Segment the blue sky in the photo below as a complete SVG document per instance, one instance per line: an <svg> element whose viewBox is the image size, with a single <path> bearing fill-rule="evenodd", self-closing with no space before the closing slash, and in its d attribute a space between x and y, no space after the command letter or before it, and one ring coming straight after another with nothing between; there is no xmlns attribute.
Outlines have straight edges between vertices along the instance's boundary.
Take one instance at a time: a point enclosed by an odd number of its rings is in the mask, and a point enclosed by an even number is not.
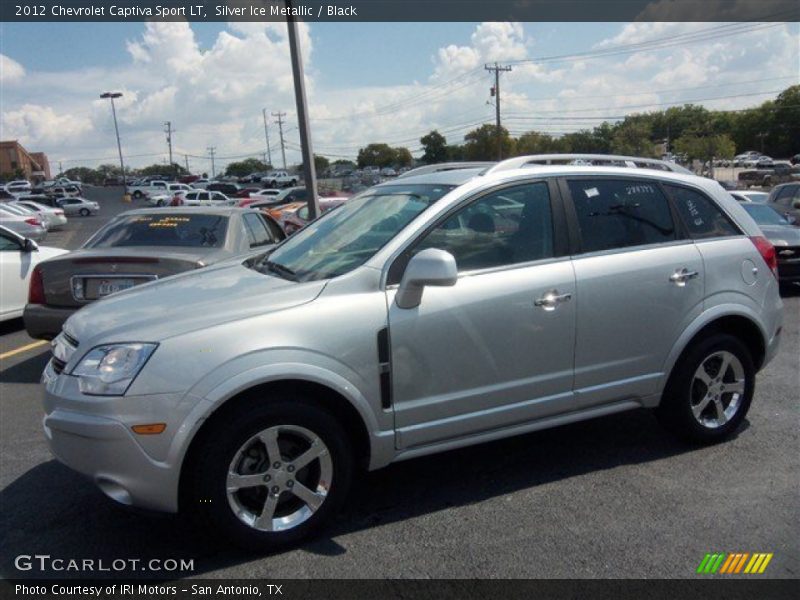
<svg viewBox="0 0 800 600"><path fill-rule="evenodd" d="M800 68L798 24L646 23L332 23L301 26L315 152L334 158L354 156L361 145L381 141L419 151L419 137L436 127L452 142L460 142L467 130L495 119L489 91L492 76L482 68L487 61L513 65L513 72L503 74L503 123L516 135L533 129L557 135L598 124L605 118L693 101L717 109L739 109L762 102L797 81ZM124 93L117 106L124 153L135 167L167 160L163 121L172 121L177 159L184 153L196 170L208 170L206 147L215 146L219 164L265 152L262 109L286 111L287 160L298 161L296 121L285 25L257 23L112 23L96 24L30 23L0 25L0 125L3 139L18 139L32 151L43 151L68 166L114 162L115 140L108 102L97 98L100 92L113 89ZM269 119L273 163L277 163L277 125ZM590 55L550 61L541 58L584 52Z"/></svg>

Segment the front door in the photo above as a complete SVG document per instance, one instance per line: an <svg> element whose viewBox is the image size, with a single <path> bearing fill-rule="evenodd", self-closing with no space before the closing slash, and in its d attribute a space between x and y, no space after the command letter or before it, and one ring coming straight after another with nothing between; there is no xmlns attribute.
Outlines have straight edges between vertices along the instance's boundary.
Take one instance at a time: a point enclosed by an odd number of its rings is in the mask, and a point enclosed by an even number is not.
<svg viewBox="0 0 800 600"><path fill-rule="evenodd" d="M402 310L394 302L394 291L388 292L392 374L397 448L411 448L520 424L570 409L572 395L573 357L575 334L576 289L572 265L565 252L557 252L552 218L554 207L547 182L540 181L504 187L485 194L449 215L417 242L414 252L433 247L449 251L455 256L460 275L455 287L425 289L420 307Z"/></svg>

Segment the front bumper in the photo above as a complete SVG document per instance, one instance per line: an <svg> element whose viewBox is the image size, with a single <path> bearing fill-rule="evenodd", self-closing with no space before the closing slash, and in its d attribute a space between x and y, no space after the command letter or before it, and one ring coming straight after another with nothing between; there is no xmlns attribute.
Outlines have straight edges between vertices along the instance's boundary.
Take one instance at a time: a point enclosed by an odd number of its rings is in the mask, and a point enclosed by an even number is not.
<svg viewBox="0 0 800 600"><path fill-rule="evenodd" d="M121 504L166 512L177 512L180 468L174 466L167 460L162 462L152 457L136 437L159 437L157 436L136 436L128 425L115 416L90 414L73 410L81 404L87 404L87 398L78 392L75 378L56 374L49 362L42 377L45 389L43 428L52 453L64 465L90 478L107 496ZM144 404L148 402L147 398L138 397L134 399L122 397L122 400ZM88 402L106 402L101 399L89 399Z"/></svg>
<svg viewBox="0 0 800 600"><path fill-rule="evenodd" d="M26 304L23 314L23 319L26 330L32 338L51 340L57 336L61 331L64 323L79 308L59 308L38 304Z"/></svg>

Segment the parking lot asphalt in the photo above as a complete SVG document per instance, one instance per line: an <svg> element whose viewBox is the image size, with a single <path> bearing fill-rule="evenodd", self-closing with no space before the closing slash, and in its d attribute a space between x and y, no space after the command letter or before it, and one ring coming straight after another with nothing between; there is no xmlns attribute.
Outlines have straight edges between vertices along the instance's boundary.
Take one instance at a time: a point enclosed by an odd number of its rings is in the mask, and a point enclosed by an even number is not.
<svg viewBox="0 0 800 600"><path fill-rule="evenodd" d="M125 510L111 503L90 482L54 461L47 448L41 426L39 376L48 358L47 346L34 347L3 359L0 365L0 576L7 578L129 576L133 577L328 578L661 578L692 578L699 563L708 552L774 552L765 576L795 579L800 573L800 294L786 296L782 349L776 359L759 374L755 398L747 420L733 440L709 447L686 446L667 435L647 411L640 410L406 462L366 475L356 484L347 507L324 536L296 549L267 556L256 556L218 545L186 518ZM171 573L133 568L116 573L17 570L14 558L24 554L67 559L193 559L193 571ZM91 189L87 195L101 202L100 217L73 218L64 232L51 234L44 244L75 248L109 217L128 208L116 190ZM18 320L0 328L0 355L31 343Z"/></svg>

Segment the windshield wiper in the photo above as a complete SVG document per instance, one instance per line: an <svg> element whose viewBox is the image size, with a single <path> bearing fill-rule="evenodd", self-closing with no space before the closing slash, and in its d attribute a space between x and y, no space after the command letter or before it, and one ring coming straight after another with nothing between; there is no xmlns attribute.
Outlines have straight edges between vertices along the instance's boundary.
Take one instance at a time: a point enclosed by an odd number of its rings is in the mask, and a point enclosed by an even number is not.
<svg viewBox="0 0 800 600"><path fill-rule="evenodd" d="M296 281L297 279L296 273L291 269L279 263L270 260L266 260L260 265L268 271L276 274L285 279Z"/></svg>

